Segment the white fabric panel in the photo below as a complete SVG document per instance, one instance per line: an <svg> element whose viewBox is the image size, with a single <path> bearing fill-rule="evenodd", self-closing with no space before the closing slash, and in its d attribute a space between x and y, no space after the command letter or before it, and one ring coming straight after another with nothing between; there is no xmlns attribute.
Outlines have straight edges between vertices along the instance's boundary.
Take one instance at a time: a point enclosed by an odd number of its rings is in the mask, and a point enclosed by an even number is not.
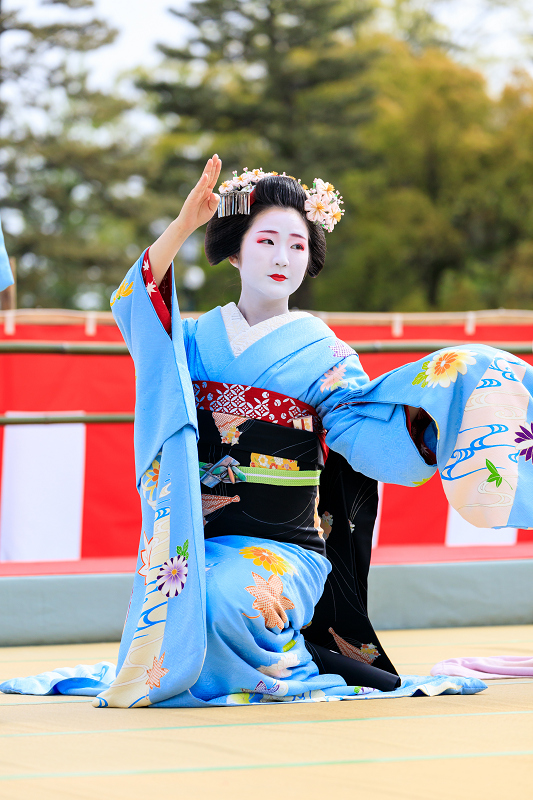
<svg viewBox="0 0 533 800"><path fill-rule="evenodd" d="M448 512L446 534L446 545L452 547L470 546L511 545L515 545L517 541L517 529L508 527L499 529L481 528L476 527L469 522L463 519L457 511L450 506Z"/></svg>
<svg viewBox="0 0 533 800"><path fill-rule="evenodd" d="M290 312L275 316L251 326L249 324L234 302L230 302L221 308L223 320L233 354L237 357L245 351L248 347L274 330L294 320L312 316L307 312L300 311Z"/></svg>
<svg viewBox="0 0 533 800"><path fill-rule="evenodd" d="M37 561L78 560L81 555L82 521L85 463L85 425L80 423L5 426L4 437L0 521L0 561ZM7 416L32 416L43 412L11 412ZM56 412L62 415L84 412Z"/></svg>
<svg viewBox="0 0 533 800"><path fill-rule="evenodd" d="M384 484L382 482L378 482L378 505L377 514L373 530L372 544L372 548L378 547L380 526L382 513Z"/></svg>

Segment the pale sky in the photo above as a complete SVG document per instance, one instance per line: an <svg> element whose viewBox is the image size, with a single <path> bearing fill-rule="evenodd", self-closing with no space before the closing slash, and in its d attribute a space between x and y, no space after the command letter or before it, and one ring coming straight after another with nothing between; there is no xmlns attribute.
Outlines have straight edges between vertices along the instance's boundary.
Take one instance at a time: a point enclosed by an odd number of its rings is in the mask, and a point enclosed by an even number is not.
<svg viewBox="0 0 533 800"><path fill-rule="evenodd" d="M95 8L99 16L107 20L111 25L120 31L113 45L101 49L93 60L94 78L104 82L108 76L121 70L141 66L146 67L155 65L160 61L161 55L156 49L156 44L160 42L173 45L180 45L187 37L188 25L167 12L168 7L182 9L186 7L186 0L96 0Z"/></svg>
<svg viewBox="0 0 533 800"><path fill-rule="evenodd" d="M168 7L181 8L186 7L186 0L96 0L93 9L84 9L74 12L55 6L42 7L39 0L4 0L3 5L6 11L14 9L21 10L25 18L34 21L51 21L98 16L120 31L113 44L102 48L86 57L91 69L92 80L101 85L109 85L118 73L139 66L152 66L159 62L160 56L155 46L158 41L179 45L186 36L187 25L167 12Z"/></svg>
<svg viewBox="0 0 533 800"><path fill-rule="evenodd" d="M524 36L533 37L533 0L467 0L441 0L436 5L440 20L453 30L456 40L465 46L468 52L462 57L467 63L473 63L472 48L476 48L476 61L478 65L495 58L497 63L484 65L493 89L499 89L513 67L521 66L531 70L531 60L523 41ZM157 41L178 45L186 38L187 24L167 13L167 7L184 8L188 0L95 0L95 10L77 11L77 15L96 13L120 31L114 43L86 57L91 69L92 81L103 86L109 86L119 72L138 66L150 67L158 63L159 55L155 48ZM39 0L4 0L4 9L21 8L29 19L63 19L73 14L56 6L40 7ZM519 8L520 4L530 12L524 15Z"/></svg>

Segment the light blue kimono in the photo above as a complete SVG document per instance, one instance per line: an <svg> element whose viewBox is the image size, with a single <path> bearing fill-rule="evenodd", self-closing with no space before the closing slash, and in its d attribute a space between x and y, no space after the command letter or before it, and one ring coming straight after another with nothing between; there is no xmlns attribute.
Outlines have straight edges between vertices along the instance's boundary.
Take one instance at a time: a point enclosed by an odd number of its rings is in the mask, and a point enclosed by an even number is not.
<svg viewBox="0 0 533 800"><path fill-rule="evenodd" d="M326 441L358 471L385 482L419 486L439 469L451 500L462 515L484 525L532 525L531 461L516 440L531 431L532 370L521 360L479 345L451 348L394 371L369 383L356 355L318 318L296 319L264 336L235 358L226 333L220 308L182 324L174 293L171 339L161 324L144 285L141 256L112 298L112 308L135 363L137 384L135 447L137 482L142 504L143 525L137 569L115 676L114 666L106 663L4 682L1 691L98 695L94 705L129 707L152 706L187 707L280 701L303 702L417 694L472 693L486 688L482 681L464 678L404 678L401 689L388 693L346 685L340 676L319 674L300 632L311 620L330 568L328 560L312 550L248 536L225 536L204 540L196 443L197 423L191 379L257 386L295 398L316 408L328 432ZM426 444L437 452L437 468L426 464L407 431L404 404L425 408L435 422L426 430ZM252 555L253 546L269 554L267 560Z"/></svg>
<svg viewBox="0 0 533 800"><path fill-rule="evenodd" d="M6 249L1 224L0 225L0 291L2 291L14 283L14 280L8 255Z"/></svg>

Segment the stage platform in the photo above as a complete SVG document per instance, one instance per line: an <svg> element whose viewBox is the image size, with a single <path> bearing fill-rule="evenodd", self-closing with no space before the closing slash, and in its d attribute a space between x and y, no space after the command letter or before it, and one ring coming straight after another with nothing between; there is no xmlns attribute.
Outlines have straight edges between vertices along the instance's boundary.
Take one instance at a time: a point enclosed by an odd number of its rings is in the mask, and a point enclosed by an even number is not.
<svg viewBox="0 0 533 800"><path fill-rule="evenodd" d="M436 546L375 548L369 578L369 615L377 629L398 629L490 625L529 624L533 619L533 543L509 547L448 548ZM120 638L132 587L135 559L129 557L55 562L11 562L0 564L0 603L3 619L0 629L0 646L56 644L83 642L114 641Z"/></svg>
<svg viewBox="0 0 533 800"><path fill-rule="evenodd" d="M533 772L533 680L517 679L489 681L489 688L479 695L367 700L333 703L194 709L96 709L84 698L33 697L0 694L0 797L4 800L60 800L144 800L151 797L183 797L198 800L271 800L276 796L310 800L329 798L367 797L373 800L499 800L503 797L530 798ZM383 631L381 638L401 673L427 674L431 666L444 658L465 655L533 655L533 626ZM57 666L116 659L117 643L87 644L0 649L0 679L37 672Z"/></svg>

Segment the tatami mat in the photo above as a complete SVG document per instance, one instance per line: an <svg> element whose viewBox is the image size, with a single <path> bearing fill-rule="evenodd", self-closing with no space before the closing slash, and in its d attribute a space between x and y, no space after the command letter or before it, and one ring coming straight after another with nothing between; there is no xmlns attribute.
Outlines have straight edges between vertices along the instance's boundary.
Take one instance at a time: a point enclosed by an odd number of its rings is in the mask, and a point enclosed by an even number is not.
<svg viewBox="0 0 533 800"><path fill-rule="evenodd" d="M202 709L95 709L83 698L46 698L0 695L0 797L4 800L28 798L49 799L147 800L152 797L206 798L269 800L274 797L321 799L361 797L374 799L403 798L413 800L468 800L533 796L533 680L489 682L489 689L479 695L373 700L356 700L351 702ZM401 672L427 674L431 665L444 658L471 655L523 654L533 656L533 626L474 628L383 632L381 640ZM71 646L0 648L0 679L39 672L56 666L115 659L118 646L107 643Z"/></svg>

